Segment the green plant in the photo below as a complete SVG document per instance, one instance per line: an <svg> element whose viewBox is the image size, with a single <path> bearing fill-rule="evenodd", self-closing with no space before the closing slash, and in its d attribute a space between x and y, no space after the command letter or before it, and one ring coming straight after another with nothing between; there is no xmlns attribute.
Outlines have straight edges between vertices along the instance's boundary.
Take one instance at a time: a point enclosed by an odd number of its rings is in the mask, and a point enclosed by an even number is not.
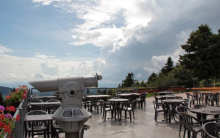
<svg viewBox="0 0 220 138"><path fill-rule="evenodd" d="M8 95L6 97L6 105L10 105L10 103L21 101L22 99L26 98L26 95L28 88L26 85L21 86L23 87L19 86L20 87L14 90Z"/></svg>

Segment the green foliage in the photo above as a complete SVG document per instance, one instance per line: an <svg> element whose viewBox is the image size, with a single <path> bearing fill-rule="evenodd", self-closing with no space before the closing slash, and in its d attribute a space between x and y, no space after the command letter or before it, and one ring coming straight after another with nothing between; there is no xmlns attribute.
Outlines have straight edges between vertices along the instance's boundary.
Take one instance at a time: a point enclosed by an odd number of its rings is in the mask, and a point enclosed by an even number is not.
<svg viewBox="0 0 220 138"><path fill-rule="evenodd" d="M149 77L148 80L148 84L150 84L152 82L156 81L158 77L157 74L153 72Z"/></svg>
<svg viewBox="0 0 220 138"><path fill-rule="evenodd" d="M134 83L134 75L131 71L131 73L127 73L129 74L127 75L125 80L121 82L124 82L122 83L122 87L131 87Z"/></svg>
<svg viewBox="0 0 220 138"><path fill-rule="evenodd" d="M142 87L146 87L146 82L145 84L144 79L140 84L139 86Z"/></svg>
<svg viewBox="0 0 220 138"><path fill-rule="evenodd" d="M167 75L171 70L172 72L174 65L173 67L173 62L171 57L168 57L167 62L163 68L161 69L161 73Z"/></svg>
<svg viewBox="0 0 220 138"><path fill-rule="evenodd" d="M208 25L203 25L203 24L197 28L199 29L197 30L192 32L189 37L187 43L181 46L185 51L187 54L180 56L180 62L183 67L190 70L194 76L201 80L205 79L206 80L207 80L211 78L219 78L220 76L220 33L217 35L212 33L211 30Z"/></svg>
<svg viewBox="0 0 220 138"><path fill-rule="evenodd" d="M117 89L109 89L107 93L107 95L112 95L110 96L115 97L117 92Z"/></svg>

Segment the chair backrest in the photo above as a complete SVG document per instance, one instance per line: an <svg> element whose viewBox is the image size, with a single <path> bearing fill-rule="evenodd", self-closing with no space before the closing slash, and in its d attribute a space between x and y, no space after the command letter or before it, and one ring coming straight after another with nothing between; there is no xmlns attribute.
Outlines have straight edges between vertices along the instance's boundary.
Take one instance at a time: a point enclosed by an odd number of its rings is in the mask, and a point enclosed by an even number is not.
<svg viewBox="0 0 220 138"><path fill-rule="evenodd" d="M61 102L59 100L55 99L51 99L49 100L45 101L47 102Z"/></svg>
<svg viewBox="0 0 220 138"><path fill-rule="evenodd" d="M83 125L82 126L80 130L79 137L79 138L83 138L84 132L84 130L86 130L90 128L90 126L85 124Z"/></svg>
<svg viewBox="0 0 220 138"><path fill-rule="evenodd" d="M25 114L27 115L42 115L49 114L45 111L39 110L33 110L35 111L31 111L27 113Z"/></svg>
<svg viewBox="0 0 220 138"><path fill-rule="evenodd" d="M184 106L187 106L187 108L190 101L190 100L191 99L187 98L182 100L184 100Z"/></svg>
<svg viewBox="0 0 220 138"><path fill-rule="evenodd" d="M219 93L216 93L212 95L212 100L217 100L219 97Z"/></svg>
<svg viewBox="0 0 220 138"><path fill-rule="evenodd" d="M178 106L180 107L176 107L175 111L176 109L176 111L179 115L180 122L181 121L183 121L183 118L180 113L188 113L188 112L190 109L188 107L184 106Z"/></svg>
<svg viewBox="0 0 220 138"><path fill-rule="evenodd" d="M133 100L131 103L131 110L134 110L136 106L137 100Z"/></svg>
<svg viewBox="0 0 220 138"><path fill-rule="evenodd" d="M28 102L44 102L42 101L37 99L33 99Z"/></svg>
<svg viewBox="0 0 220 138"><path fill-rule="evenodd" d="M110 99L120 99L120 97L113 97Z"/></svg>
<svg viewBox="0 0 220 138"><path fill-rule="evenodd" d="M103 95L100 93L94 93L94 95Z"/></svg>
<svg viewBox="0 0 220 138"><path fill-rule="evenodd" d="M198 109L205 108L205 105L197 104L193 106L194 109Z"/></svg>
<svg viewBox="0 0 220 138"><path fill-rule="evenodd" d="M203 130L206 134L207 135L209 136L207 137L214 138L219 138L220 136L219 137L220 129L220 124L218 124L213 122L210 122L206 123L202 126Z"/></svg>
<svg viewBox="0 0 220 138"><path fill-rule="evenodd" d="M146 91L145 93L141 93L140 98L141 99L145 99L147 94L148 94Z"/></svg>
<svg viewBox="0 0 220 138"><path fill-rule="evenodd" d="M192 123L193 125L192 118L194 118L190 115L186 113L182 112L180 112L180 114L183 120L184 126L185 128L192 131L193 130L193 126Z"/></svg>
<svg viewBox="0 0 220 138"><path fill-rule="evenodd" d="M154 92L154 96L157 96L157 94L158 93Z"/></svg>

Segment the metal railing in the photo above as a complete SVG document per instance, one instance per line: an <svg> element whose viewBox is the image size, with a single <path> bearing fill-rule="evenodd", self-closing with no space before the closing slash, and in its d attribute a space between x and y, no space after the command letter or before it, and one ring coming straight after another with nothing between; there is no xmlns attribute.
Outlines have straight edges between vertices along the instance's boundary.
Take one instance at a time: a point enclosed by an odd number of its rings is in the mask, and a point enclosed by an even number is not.
<svg viewBox="0 0 220 138"><path fill-rule="evenodd" d="M16 118L18 114L20 116L20 120L18 121L19 122L15 121L15 127L12 131L11 136L13 138L24 138L24 117L28 110L27 106L29 97L30 97L30 89L29 89L27 94L27 98L23 99L20 104L18 108L16 108L16 111L13 117L14 118Z"/></svg>

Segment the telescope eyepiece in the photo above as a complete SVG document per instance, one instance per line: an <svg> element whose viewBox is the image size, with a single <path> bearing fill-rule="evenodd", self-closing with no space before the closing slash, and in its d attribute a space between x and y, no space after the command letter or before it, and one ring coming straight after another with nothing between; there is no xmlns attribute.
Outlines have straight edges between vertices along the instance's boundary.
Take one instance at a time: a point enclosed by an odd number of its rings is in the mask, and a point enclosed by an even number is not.
<svg viewBox="0 0 220 138"><path fill-rule="evenodd" d="M70 96L71 94L72 96L76 94L77 93L73 90L71 90L70 92Z"/></svg>

